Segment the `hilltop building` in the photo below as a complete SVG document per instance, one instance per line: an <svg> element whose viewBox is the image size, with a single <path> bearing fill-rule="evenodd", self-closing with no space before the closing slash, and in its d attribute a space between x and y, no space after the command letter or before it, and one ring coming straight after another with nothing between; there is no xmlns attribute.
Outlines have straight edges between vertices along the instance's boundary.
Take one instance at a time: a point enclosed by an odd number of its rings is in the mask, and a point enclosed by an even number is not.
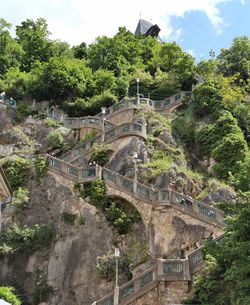
<svg viewBox="0 0 250 305"><path fill-rule="evenodd" d="M146 36L144 37L151 35L149 36L156 37L161 43L162 41L159 35L160 30L161 30L157 24L153 25L151 22L141 19L140 19L137 26L135 31L135 35L141 35Z"/></svg>

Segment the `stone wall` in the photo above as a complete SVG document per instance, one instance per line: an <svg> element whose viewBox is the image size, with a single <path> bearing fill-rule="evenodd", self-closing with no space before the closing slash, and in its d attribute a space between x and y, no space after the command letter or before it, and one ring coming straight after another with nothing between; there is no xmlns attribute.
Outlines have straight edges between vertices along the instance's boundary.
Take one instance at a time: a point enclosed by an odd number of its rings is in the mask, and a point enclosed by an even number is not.
<svg viewBox="0 0 250 305"><path fill-rule="evenodd" d="M154 231L154 235L155 253L156 257L173 258L184 258L184 256L194 250L195 250L213 231L214 235L221 233L221 229L217 227L206 223L198 219L192 217L188 215L177 210L170 206L159 210L155 210L152 219L152 227Z"/></svg>
<svg viewBox="0 0 250 305"><path fill-rule="evenodd" d="M130 122L132 122L134 118L134 109L123 109L123 110L116 112L115 113L110 115L107 119L110 122L118 125Z"/></svg>
<svg viewBox="0 0 250 305"><path fill-rule="evenodd" d="M84 127L79 130L79 135L78 139L81 141L85 138L86 134L91 133L94 131L97 133L95 134L101 134L101 132L99 128L89 127Z"/></svg>
<svg viewBox="0 0 250 305"><path fill-rule="evenodd" d="M182 281L180 282L159 282L158 286L147 293L140 298L130 304L133 305L169 305L180 304L183 298L184 298L189 295L189 291L188 282L186 281Z"/></svg>

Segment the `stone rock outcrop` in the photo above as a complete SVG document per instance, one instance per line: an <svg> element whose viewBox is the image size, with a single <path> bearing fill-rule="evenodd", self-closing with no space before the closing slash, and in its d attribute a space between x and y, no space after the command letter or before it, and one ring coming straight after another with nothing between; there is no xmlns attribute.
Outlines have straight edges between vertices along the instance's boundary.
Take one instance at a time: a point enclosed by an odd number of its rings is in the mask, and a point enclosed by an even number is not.
<svg viewBox="0 0 250 305"><path fill-rule="evenodd" d="M205 197L201 200L204 202L208 204L220 202L226 201L229 202L235 202L236 200L236 194L230 190L226 188L220 188L216 190L211 192Z"/></svg>
<svg viewBox="0 0 250 305"><path fill-rule="evenodd" d="M116 152L111 159L106 165L105 167L123 175L130 177L133 177L134 173L134 168L133 170L134 165L133 160L133 153L135 150L138 154L139 163L140 162L148 162L149 160L149 150L143 141L136 137L130 137L132 138Z"/></svg>

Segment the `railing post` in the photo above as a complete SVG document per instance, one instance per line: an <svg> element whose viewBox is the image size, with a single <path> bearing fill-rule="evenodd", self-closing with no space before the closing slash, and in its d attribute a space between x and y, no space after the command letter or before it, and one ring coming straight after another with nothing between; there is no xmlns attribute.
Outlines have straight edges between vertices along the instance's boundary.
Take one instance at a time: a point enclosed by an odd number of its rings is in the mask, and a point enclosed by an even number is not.
<svg viewBox="0 0 250 305"><path fill-rule="evenodd" d="M114 305L118 305L119 303L119 287L117 286L115 286L114 291Z"/></svg>
<svg viewBox="0 0 250 305"><path fill-rule="evenodd" d="M96 175L98 179L101 179L102 177L102 167L98 165L96 167Z"/></svg>
<svg viewBox="0 0 250 305"><path fill-rule="evenodd" d="M137 163L138 155L136 151L134 152L133 153L134 170L134 174L133 185L133 192L136 193L137 189Z"/></svg>
<svg viewBox="0 0 250 305"><path fill-rule="evenodd" d="M189 267L189 261L187 258L184 262L183 260L183 272L184 280L189 280L191 279Z"/></svg>

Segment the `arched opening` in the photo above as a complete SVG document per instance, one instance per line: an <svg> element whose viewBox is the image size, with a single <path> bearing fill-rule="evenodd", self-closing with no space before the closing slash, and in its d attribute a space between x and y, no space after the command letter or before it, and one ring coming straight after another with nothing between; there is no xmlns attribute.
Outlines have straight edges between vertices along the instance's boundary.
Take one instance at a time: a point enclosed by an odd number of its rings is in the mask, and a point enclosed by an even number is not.
<svg viewBox="0 0 250 305"><path fill-rule="evenodd" d="M145 262L149 259L149 241L148 236L147 227L143 221L142 216L136 207L132 203L121 197L112 195L113 196L107 196L111 204L110 213L110 217L117 217L119 213L120 217L113 219L115 225L122 225L123 218L128 222L124 224L127 225L127 229L126 234L120 234L119 239L122 250L126 253L129 258L130 262L134 262L133 263L132 269Z"/></svg>

